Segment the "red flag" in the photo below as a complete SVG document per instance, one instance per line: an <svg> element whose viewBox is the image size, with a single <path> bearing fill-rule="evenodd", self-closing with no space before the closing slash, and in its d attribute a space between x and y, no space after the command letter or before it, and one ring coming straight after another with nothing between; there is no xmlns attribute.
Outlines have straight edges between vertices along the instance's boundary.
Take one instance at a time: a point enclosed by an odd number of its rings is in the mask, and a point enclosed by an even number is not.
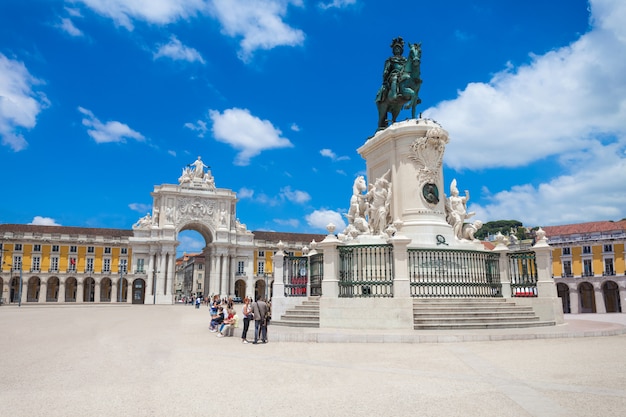
<svg viewBox="0 0 626 417"><path fill-rule="evenodd" d="M71 258L70 260L70 264L73 265L77 264L76 263L76 259L75 258Z"/></svg>

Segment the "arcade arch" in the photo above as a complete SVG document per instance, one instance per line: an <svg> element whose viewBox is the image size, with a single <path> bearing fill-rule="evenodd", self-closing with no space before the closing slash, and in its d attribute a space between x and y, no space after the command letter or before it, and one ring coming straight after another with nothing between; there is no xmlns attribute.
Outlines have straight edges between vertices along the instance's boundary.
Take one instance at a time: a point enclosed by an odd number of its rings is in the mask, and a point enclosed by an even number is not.
<svg viewBox="0 0 626 417"><path fill-rule="evenodd" d="M47 282L46 302L58 302L59 295L60 281L58 277L50 277Z"/></svg>
<svg viewBox="0 0 626 417"><path fill-rule="evenodd" d="M612 281L607 281L603 283L602 288L603 298L605 303L606 313L622 313L619 288L616 282Z"/></svg>

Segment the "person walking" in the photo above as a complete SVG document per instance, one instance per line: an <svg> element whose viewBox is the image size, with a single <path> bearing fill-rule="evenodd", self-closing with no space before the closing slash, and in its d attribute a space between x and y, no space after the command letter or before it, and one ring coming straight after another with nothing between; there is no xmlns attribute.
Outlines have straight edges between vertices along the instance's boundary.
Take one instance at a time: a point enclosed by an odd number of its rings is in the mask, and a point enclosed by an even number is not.
<svg viewBox="0 0 626 417"><path fill-rule="evenodd" d="M266 316L268 311L268 307L263 298L258 296L257 299L252 305L252 309L255 322L255 335L253 344L257 344L260 339L263 343L267 343L267 329Z"/></svg>
<svg viewBox="0 0 626 417"><path fill-rule="evenodd" d="M244 297L244 304L242 312L243 316L243 329L241 337L242 343L246 344L250 342L247 341L247 333L249 328L250 322L254 318L252 309L250 304L251 300L249 297Z"/></svg>

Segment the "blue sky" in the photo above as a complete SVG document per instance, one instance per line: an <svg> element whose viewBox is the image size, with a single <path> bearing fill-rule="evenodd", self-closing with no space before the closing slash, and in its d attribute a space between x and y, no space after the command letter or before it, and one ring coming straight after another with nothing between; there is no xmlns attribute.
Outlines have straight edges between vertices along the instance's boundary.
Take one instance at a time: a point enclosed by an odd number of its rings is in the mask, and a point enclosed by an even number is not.
<svg viewBox="0 0 626 417"><path fill-rule="evenodd" d="M374 100L392 39L399 36L410 42L422 42L422 85L418 110L439 122L451 135L444 159L446 188L455 177L460 190L470 190L470 208L480 220L517 219L529 227L626 218L626 3L620 0L436 1L403 0L392 2L352 0L316 1L294 0L3 0L0 7L0 222L93 227L129 228L150 209L153 185L177 182L182 168L200 156L211 167L217 186L238 192L238 217L252 230L323 233L329 221L341 226L355 176L364 173L365 163L355 150L376 130L377 116ZM398 119L411 117L407 110Z"/></svg>

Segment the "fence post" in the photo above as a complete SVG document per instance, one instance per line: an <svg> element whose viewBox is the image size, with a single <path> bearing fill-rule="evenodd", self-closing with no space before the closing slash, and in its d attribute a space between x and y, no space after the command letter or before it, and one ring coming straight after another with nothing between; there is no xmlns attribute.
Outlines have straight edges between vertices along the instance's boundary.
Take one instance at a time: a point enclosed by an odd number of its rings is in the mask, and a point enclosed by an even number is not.
<svg viewBox="0 0 626 417"><path fill-rule="evenodd" d="M287 308L284 292L284 258L285 254L283 250L284 246L283 242L279 241L277 245L278 249L272 258L273 264L274 280L272 290L272 297L271 304L273 319L278 320L285 312Z"/></svg>
<svg viewBox="0 0 626 417"><path fill-rule="evenodd" d="M408 271L408 245L412 240L409 238L401 235L390 238L389 241L393 246L393 294L394 298L404 297L409 298L411 297L410 282Z"/></svg>
<svg viewBox="0 0 626 417"><path fill-rule="evenodd" d="M338 277L339 273L339 253L337 247L341 243L334 234L335 226L331 223L326 227L329 233L324 240L318 243L317 247L323 250L323 269L322 290L323 298L331 298L336 299L339 295L339 281Z"/></svg>
<svg viewBox="0 0 626 417"><path fill-rule="evenodd" d="M540 228L536 233L538 239L533 248L536 255L537 275L537 294L539 298L553 298L557 297L557 290L552 275L551 254L552 248L549 246L545 237L545 232Z"/></svg>
<svg viewBox="0 0 626 417"><path fill-rule="evenodd" d="M506 299L507 298L511 298L512 294L511 289L511 278L509 272L509 266L508 255L509 251L508 247L504 243L504 236L499 233L496 239L496 247L492 250L500 254L499 263L500 280L501 286L502 297ZM501 235L503 239L498 239Z"/></svg>
<svg viewBox="0 0 626 417"><path fill-rule="evenodd" d="M283 250L284 244L280 240L277 245L278 249L272 258L273 262L274 281L273 286L272 297L273 299L280 298L284 298L284 258L285 254Z"/></svg>

